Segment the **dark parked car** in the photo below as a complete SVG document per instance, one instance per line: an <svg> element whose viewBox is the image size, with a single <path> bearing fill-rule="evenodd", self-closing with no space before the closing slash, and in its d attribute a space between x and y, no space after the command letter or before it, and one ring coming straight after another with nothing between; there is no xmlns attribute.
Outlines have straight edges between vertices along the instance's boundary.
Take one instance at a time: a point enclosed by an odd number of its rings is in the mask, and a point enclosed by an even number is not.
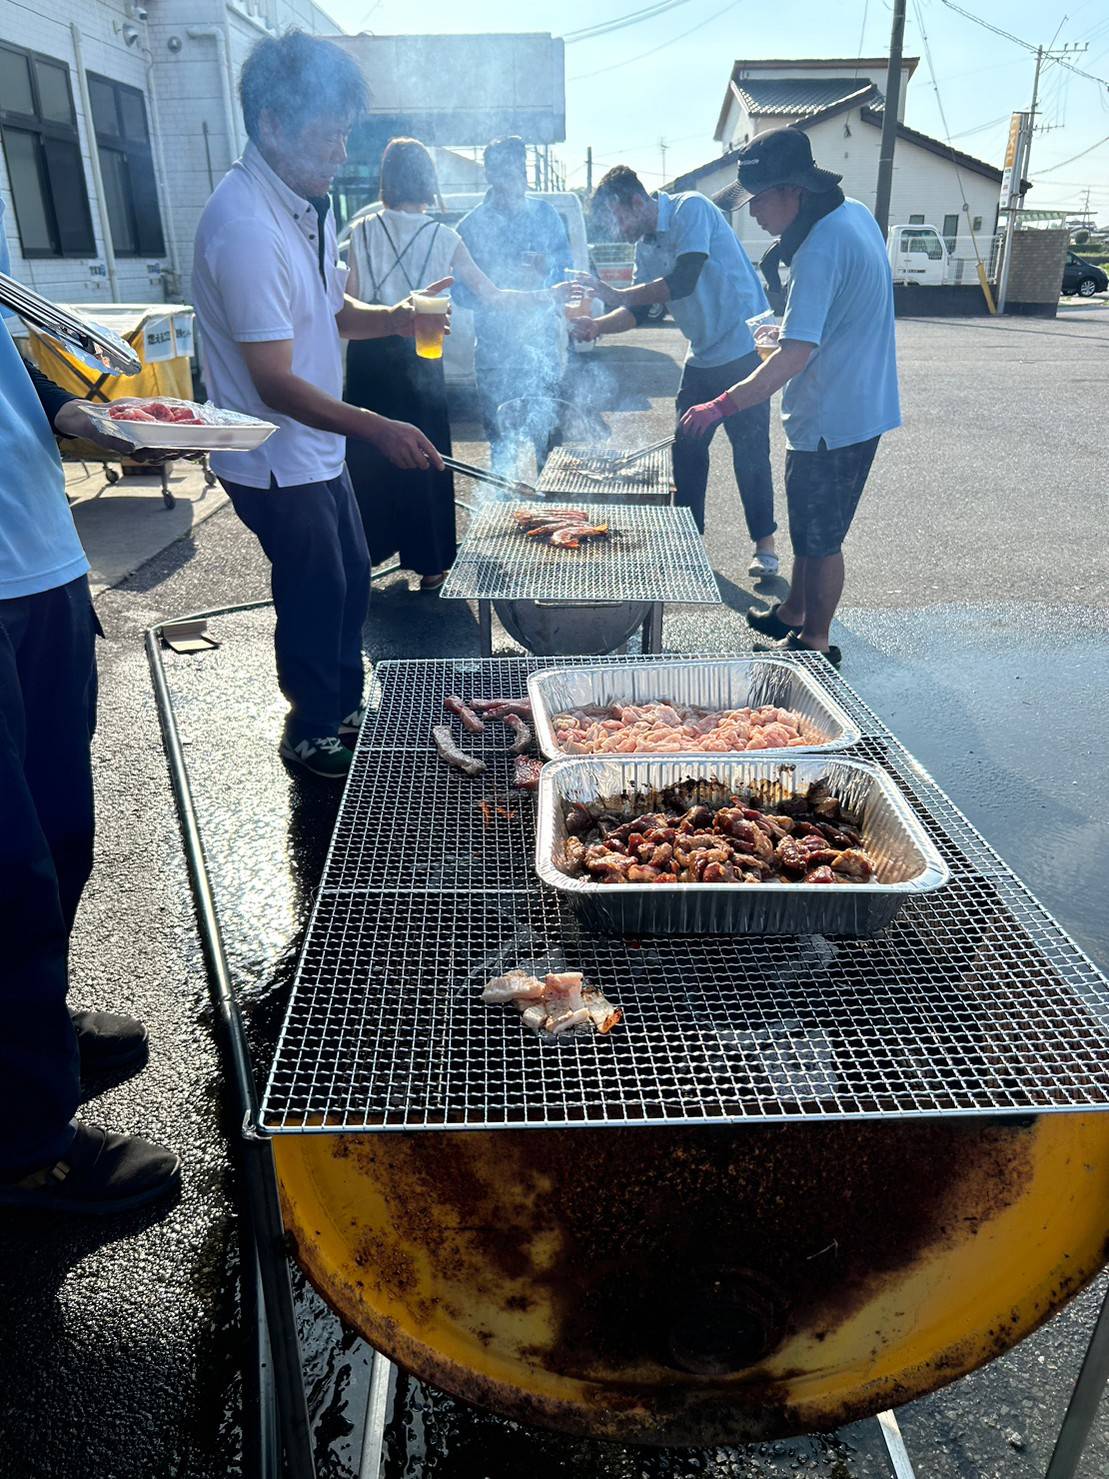
<svg viewBox="0 0 1109 1479"><path fill-rule="evenodd" d="M1096 293L1109 291L1109 275L1100 267L1084 260L1072 252L1068 252L1064 268L1061 292L1063 296L1078 295L1089 298Z"/></svg>

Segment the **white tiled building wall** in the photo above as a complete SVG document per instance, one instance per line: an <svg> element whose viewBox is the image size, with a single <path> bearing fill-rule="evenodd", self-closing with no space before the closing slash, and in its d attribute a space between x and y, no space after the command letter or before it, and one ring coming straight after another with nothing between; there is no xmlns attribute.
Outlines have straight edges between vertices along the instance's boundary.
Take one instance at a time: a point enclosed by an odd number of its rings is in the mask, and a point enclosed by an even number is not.
<svg viewBox="0 0 1109 1479"><path fill-rule="evenodd" d="M197 221L211 189L240 151L245 138L237 97L239 67L257 38L294 25L314 34L336 34L341 28L310 0L156 0L146 0L147 19L143 21L133 0L52 0L47 13L37 13L28 6L0 3L0 40L67 64L75 108L96 247L94 258L23 258L5 161L0 151L0 185L7 207L5 223L15 276L61 302L188 300L193 238ZM85 69L143 91L152 141L166 252L158 259L116 258L116 292L108 280L103 234L89 153L92 143L78 82L72 24L78 26ZM138 30L134 45L125 43L124 26Z"/></svg>

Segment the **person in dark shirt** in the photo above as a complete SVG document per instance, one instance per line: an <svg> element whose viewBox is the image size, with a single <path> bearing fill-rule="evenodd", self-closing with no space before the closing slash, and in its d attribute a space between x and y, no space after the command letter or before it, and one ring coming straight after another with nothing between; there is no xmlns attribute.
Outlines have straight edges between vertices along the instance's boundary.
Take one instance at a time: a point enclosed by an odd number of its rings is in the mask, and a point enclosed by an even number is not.
<svg viewBox="0 0 1109 1479"><path fill-rule="evenodd" d="M532 441L540 464L546 458L556 427L552 401L556 399L562 378L567 338L563 313L554 299L531 314L505 314L469 295L463 285L456 285L454 296L458 305L475 310L475 376L494 469L509 475L520 419L498 417L500 407L511 401L522 401L528 414L522 428ZM518 136L494 140L484 151L484 166L489 187L485 200L462 219L457 229L478 268L499 288L534 291L560 282L573 263L565 225L552 204L528 195L525 144Z"/></svg>

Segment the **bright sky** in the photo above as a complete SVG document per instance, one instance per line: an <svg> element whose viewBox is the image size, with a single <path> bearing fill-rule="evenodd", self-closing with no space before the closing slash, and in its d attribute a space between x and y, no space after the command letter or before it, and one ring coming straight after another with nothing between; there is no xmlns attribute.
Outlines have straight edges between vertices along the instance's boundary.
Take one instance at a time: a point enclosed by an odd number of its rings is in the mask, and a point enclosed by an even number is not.
<svg viewBox="0 0 1109 1479"><path fill-rule="evenodd" d="M536 0L475 0L469 5L452 0L321 0L325 8L348 30L380 34L539 31L562 35L663 4L663 11L603 37L566 44L567 141L556 149L573 185L585 184L585 147L592 145L598 173L617 161L630 164L652 186L719 153L712 136L734 58L885 56L892 16L887 0L698 0ZM1030 106L1035 58L1023 48L976 25L937 0L909 0L904 52L922 58L907 98L907 124L1000 165L1011 111ZM1091 210L1109 224L1109 89L1053 65L1045 67L1041 83L1042 132L1033 142L1031 207L1082 207L1089 186ZM1071 57L1076 67L1109 80L1109 14L1104 0L958 0L963 8L1033 44L1089 44L1085 53ZM934 88L921 29L923 23L935 68Z"/></svg>

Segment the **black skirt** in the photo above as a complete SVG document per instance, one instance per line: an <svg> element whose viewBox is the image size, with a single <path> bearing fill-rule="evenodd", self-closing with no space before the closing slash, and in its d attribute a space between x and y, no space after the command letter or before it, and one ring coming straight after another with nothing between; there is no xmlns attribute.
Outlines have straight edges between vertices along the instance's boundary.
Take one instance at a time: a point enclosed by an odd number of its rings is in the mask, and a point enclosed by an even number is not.
<svg viewBox="0 0 1109 1479"><path fill-rule="evenodd" d="M347 460L373 563L377 564L398 553L402 567L423 575L434 575L451 568L456 552L453 474L402 470L395 467L367 442L353 438L348 441ZM350 342L347 353L346 401L384 416L416 425L443 454L452 452L443 361L418 358L412 340L391 336L385 339Z"/></svg>

